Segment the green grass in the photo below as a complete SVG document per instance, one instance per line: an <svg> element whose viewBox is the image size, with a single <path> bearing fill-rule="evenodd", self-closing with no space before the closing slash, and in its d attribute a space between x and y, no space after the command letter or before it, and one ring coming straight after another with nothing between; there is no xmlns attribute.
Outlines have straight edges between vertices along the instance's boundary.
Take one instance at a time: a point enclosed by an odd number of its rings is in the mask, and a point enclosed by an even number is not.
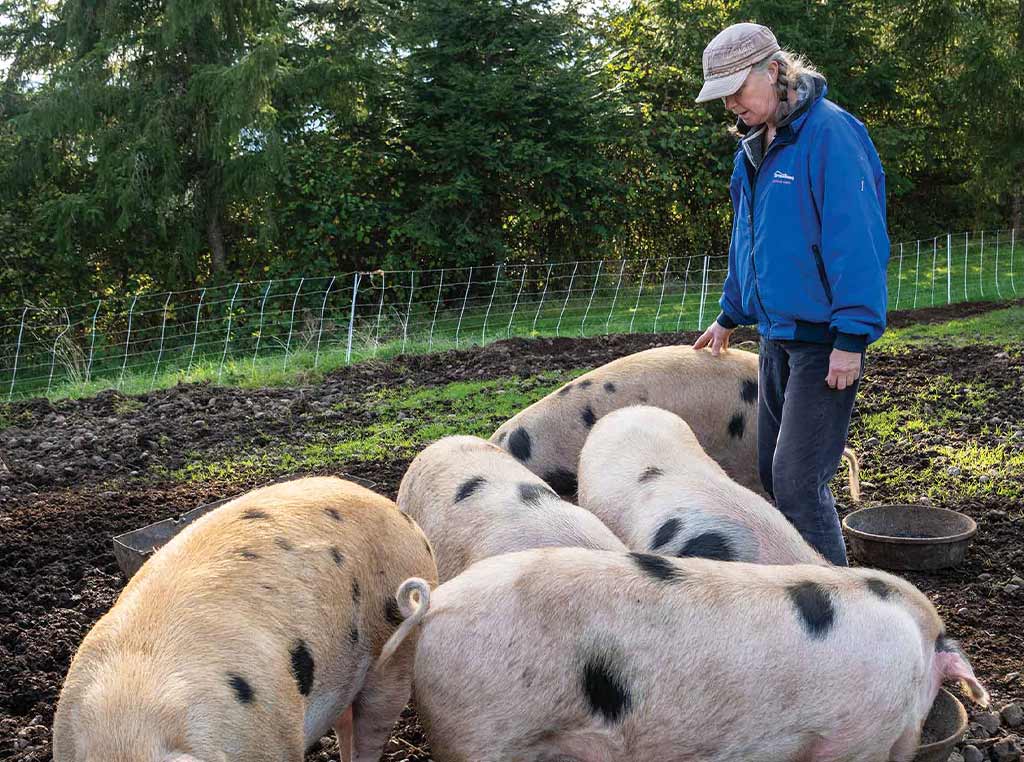
<svg viewBox="0 0 1024 762"><path fill-rule="evenodd" d="M876 351L882 349L898 349L905 346L917 346L929 343L939 343L954 346L964 346L972 344L1006 345L1024 343L1024 306L1016 306L997 310L971 317L952 320L942 323L913 325L903 328L888 330L872 348Z"/></svg>
<svg viewBox="0 0 1024 762"><path fill-rule="evenodd" d="M238 447L239 454L213 460L203 453L191 453L183 467L168 474L172 479L203 483L211 481L259 480L294 471L314 471L340 467L357 462L386 461L413 456L426 445L442 437L460 434L487 437L505 420L587 369L543 373L526 379L506 378L474 382L460 382L424 389L394 389L370 393L343 406L347 412L372 411L375 419L366 426L324 427L313 433L311 440L303 444L274 443L260 448Z"/></svg>

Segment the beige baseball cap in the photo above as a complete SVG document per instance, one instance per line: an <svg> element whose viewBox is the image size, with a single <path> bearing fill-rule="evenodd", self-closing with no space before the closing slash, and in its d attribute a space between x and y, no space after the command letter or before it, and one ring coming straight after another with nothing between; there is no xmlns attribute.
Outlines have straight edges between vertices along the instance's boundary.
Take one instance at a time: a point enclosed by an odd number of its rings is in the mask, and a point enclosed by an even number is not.
<svg viewBox="0 0 1024 762"><path fill-rule="evenodd" d="M767 27L753 23L737 23L723 30L708 44L703 53L703 71L705 82L695 102L699 103L726 97L735 93L741 88L753 65L781 49L774 34Z"/></svg>

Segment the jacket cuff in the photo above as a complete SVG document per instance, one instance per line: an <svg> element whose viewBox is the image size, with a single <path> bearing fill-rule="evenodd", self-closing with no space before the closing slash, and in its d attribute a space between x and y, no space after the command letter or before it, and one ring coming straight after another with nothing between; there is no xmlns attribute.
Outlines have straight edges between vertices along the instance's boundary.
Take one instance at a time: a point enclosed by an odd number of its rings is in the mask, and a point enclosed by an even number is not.
<svg viewBox="0 0 1024 762"><path fill-rule="evenodd" d="M833 344L833 348L848 352L863 353L868 343L868 335L856 334L851 334L843 332L837 332L835 340Z"/></svg>
<svg viewBox="0 0 1024 762"><path fill-rule="evenodd" d="M739 324L731 318L723 311L716 317L716 322L724 328L731 330L737 328Z"/></svg>

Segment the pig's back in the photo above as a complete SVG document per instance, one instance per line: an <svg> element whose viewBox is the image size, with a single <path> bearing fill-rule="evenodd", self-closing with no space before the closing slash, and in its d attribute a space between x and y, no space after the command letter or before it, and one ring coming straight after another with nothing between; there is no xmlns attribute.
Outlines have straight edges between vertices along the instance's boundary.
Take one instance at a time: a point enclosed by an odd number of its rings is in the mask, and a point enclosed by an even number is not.
<svg viewBox="0 0 1024 762"><path fill-rule="evenodd" d="M652 760L671 747L683 758L714 760L795 758L812 733L826 735L850 722L851 706L866 702L871 720L891 713L894 732L902 729L902 712L912 701L914 679L924 670L919 635L911 616L892 603L874 597L866 587L816 566L773 567L558 548L514 554L481 562L435 591L419 642L415 680L417 695L443 694L449 685L470 684L473 706L501 705L510 686L526 686L537 698L522 701L524 733L586 727L612 731L610 753ZM425 700L428 724L439 723L438 735L457 738L461 730ZM774 728L758 725L756 734L743 734L744 723L755 722L782 703ZM816 692L841 690L849 695L838 701L815 701ZM831 620L815 608L818 589L831 603ZM451 652L473 653L473 658L451 660ZM744 746L746 737L758 738L759 748Z"/></svg>

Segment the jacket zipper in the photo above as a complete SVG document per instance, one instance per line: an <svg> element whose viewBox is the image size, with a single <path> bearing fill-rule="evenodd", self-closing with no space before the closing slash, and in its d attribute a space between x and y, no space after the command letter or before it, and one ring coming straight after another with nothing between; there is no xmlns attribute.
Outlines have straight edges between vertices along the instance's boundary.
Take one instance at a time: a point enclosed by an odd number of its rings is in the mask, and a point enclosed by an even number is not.
<svg viewBox="0 0 1024 762"><path fill-rule="evenodd" d="M750 259L751 268L754 279L755 293L763 314L768 322L770 339L773 325L769 314L765 308L760 294L754 254L755 244L754 210L756 205L756 183L761 169L764 165L771 151L779 143L776 138L764 153L760 163L755 169L753 178L751 182L751 188L750 211L749 215L751 242Z"/></svg>
<svg viewBox="0 0 1024 762"><path fill-rule="evenodd" d="M812 248L820 280L829 303L831 305L833 301L833 296L831 287L827 275L820 249L817 244L813 244Z"/></svg>

